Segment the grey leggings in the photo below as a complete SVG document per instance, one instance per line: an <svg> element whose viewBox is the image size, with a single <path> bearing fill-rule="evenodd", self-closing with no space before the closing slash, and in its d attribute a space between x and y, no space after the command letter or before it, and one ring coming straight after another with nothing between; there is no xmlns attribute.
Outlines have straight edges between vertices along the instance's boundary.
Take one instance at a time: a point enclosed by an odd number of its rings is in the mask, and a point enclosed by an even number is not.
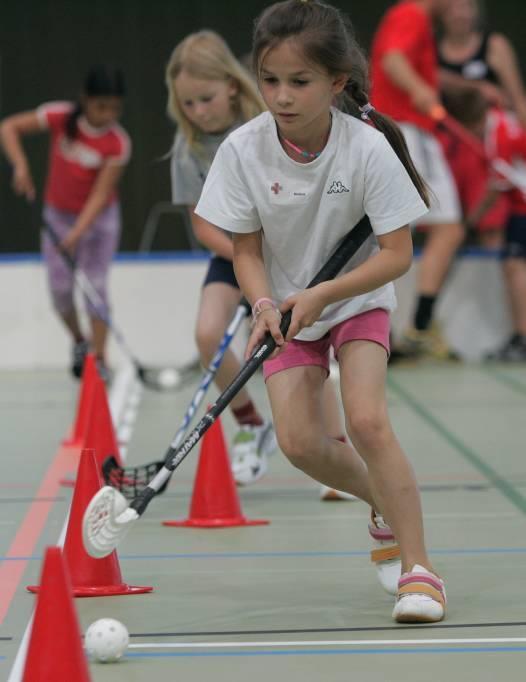
<svg viewBox="0 0 526 682"><path fill-rule="evenodd" d="M114 202L102 211L78 243L75 256L78 267L83 271L104 302L108 312L109 306L107 287L107 276L112 258L117 248L120 232L120 208L118 202ZM42 238L42 251L47 267L49 287L54 307L60 315L71 313L74 308L74 276L71 270L53 244L49 236L43 231ZM64 238L75 222L77 215L69 212L61 211L47 204L44 208L44 219L60 238ZM98 315L86 298L87 313L94 318Z"/></svg>

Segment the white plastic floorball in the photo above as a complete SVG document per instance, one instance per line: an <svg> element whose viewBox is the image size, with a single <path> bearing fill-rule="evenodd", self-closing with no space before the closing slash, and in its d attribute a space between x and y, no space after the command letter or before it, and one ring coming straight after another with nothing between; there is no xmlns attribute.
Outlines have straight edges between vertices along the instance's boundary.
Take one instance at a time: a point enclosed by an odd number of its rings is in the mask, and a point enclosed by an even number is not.
<svg viewBox="0 0 526 682"><path fill-rule="evenodd" d="M178 384L180 379L179 374L176 369L169 368L165 368L159 372L157 379L159 385L163 388L173 388Z"/></svg>
<svg viewBox="0 0 526 682"><path fill-rule="evenodd" d="M99 662L105 663L116 662L122 657L128 646L129 642L129 634L127 628L120 622L111 618L102 618L92 623L88 628L85 634L85 647L90 657Z"/></svg>

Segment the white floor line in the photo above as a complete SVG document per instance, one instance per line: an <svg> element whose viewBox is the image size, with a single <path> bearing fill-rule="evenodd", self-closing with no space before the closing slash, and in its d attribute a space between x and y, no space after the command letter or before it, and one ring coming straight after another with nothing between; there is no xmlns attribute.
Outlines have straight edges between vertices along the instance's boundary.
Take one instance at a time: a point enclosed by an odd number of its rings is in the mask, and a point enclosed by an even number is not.
<svg viewBox="0 0 526 682"><path fill-rule="evenodd" d="M131 386L133 395L133 382L137 383L133 371L130 372L128 365L116 373L110 392L109 401L112 419L116 429L118 431L119 415L122 415L126 406L127 397ZM33 611L26 627L8 678L7 682L21 682L23 673L34 613ZM57 542L58 546L62 547L64 543L69 516L70 509L69 508ZM124 455L121 448L120 454L124 462ZM138 401L135 402L136 406L140 401L140 396Z"/></svg>
<svg viewBox="0 0 526 682"><path fill-rule="evenodd" d="M129 649L185 649L218 648L299 647L323 647L346 646L408 646L441 645L490 644L513 644L526 642L526 637L516 638L454 638L420 639L404 640L400 639L356 640L325 640L291 641L213 642L174 642L130 644Z"/></svg>
<svg viewBox="0 0 526 682"><path fill-rule="evenodd" d="M136 381L134 369L132 365L128 363L119 369L116 374L112 383L109 398L109 403L114 425L120 425L124 412L128 406L128 394L132 392L130 389Z"/></svg>

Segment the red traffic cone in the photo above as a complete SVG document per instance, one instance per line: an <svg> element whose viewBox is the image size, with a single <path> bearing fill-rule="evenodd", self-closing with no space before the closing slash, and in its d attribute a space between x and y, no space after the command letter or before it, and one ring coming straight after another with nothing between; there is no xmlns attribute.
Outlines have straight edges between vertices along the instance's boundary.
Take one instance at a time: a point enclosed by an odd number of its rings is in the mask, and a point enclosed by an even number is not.
<svg viewBox="0 0 526 682"><path fill-rule="evenodd" d="M97 376L94 382L91 406L88 423L83 445L84 448L94 450L100 469L108 456L113 455L121 467L122 465L118 445L114 430L104 382ZM67 487L75 487L75 479L68 478L60 479L60 485Z"/></svg>
<svg viewBox="0 0 526 682"><path fill-rule="evenodd" d="M210 528L269 524L268 520L248 520L242 514L236 488L232 474L221 423L219 417L204 435L199 458L198 468L194 485L189 518L183 521L164 521L162 525L171 526L198 527Z"/></svg>
<svg viewBox="0 0 526 682"><path fill-rule="evenodd" d="M84 447L95 451L100 466L109 455L113 455L121 467L122 461L120 456L118 444L114 429L105 386L104 382L98 377L95 383L92 407L85 440Z"/></svg>
<svg viewBox="0 0 526 682"><path fill-rule="evenodd" d="M69 436L61 443L66 446L76 447L82 447L88 426L95 383L95 379L99 378L94 355L90 353L86 357L83 368L81 389L80 390L75 421Z"/></svg>
<svg viewBox="0 0 526 682"><path fill-rule="evenodd" d="M81 456L64 545L64 555L70 574L74 596L85 597L139 594L152 591L154 587L146 586L131 586L123 583L117 554L114 550L109 556L101 559L95 559L88 555L83 545L82 534L82 521L85 510L95 493L99 491L102 485L99 469L93 450L83 449ZM39 587L31 586L26 589L32 592L38 591Z"/></svg>
<svg viewBox="0 0 526 682"><path fill-rule="evenodd" d="M23 682L47 682L51 680L69 680L77 682L90 682L87 660L82 644L78 621L73 601L70 581L64 560L59 547L48 547L45 554L41 576L41 587L35 610L23 676Z"/></svg>

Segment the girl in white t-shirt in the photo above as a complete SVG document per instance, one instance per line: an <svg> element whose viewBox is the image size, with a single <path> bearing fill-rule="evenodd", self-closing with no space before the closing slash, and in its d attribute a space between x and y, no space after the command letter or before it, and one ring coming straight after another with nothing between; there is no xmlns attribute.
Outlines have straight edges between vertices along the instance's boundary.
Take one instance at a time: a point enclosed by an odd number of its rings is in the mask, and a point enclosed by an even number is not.
<svg viewBox="0 0 526 682"><path fill-rule="evenodd" d="M385 386L389 340L389 312L396 306L392 282L410 268L413 246L408 223L425 214L428 201L424 184L414 168L398 128L370 107L366 91L366 65L347 21L336 8L316 1L288 0L271 5L256 22L253 56L261 93L269 110L233 132L220 147L210 170L196 212L204 222L233 231L234 269L243 292L253 305L254 326L247 350L248 356L269 330L280 348L265 364L264 372L280 447L293 464L324 484L353 493L370 504L373 510L370 531L376 544L373 555L383 587L397 594L393 617L400 622L435 622L445 617L445 584L434 572L425 549L420 498L413 471L392 430L387 413ZM326 436L321 406L323 385L328 374L328 353L332 344L340 366L342 398L350 437L360 454ZM366 214L374 232L335 280L304 289L347 232ZM285 340L279 329L280 315L292 308L292 321ZM352 115L331 106L337 97Z"/></svg>
<svg viewBox="0 0 526 682"><path fill-rule="evenodd" d="M230 234L202 220L194 212L212 161L222 141L235 129L264 110L264 105L253 79L238 62L222 38L212 31L203 30L188 36L176 46L167 65L166 82L169 95L168 112L178 126L171 157L172 203L187 206L196 238L213 253L203 286L196 328L196 337L202 363L208 366L241 297L232 263L233 251ZM246 485L257 481L267 470L267 455L277 447L272 423L263 419L246 390L242 390L232 402L231 409L239 427L232 446L232 471L238 484ZM240 371L240 365L232 350L227 350L216 377L216 384L222 392ZM326 391L327 419L332 436L345 440L333 389L328 385ZM336 491L326 490L322 493L330 497L340 495Z"/></svg>

